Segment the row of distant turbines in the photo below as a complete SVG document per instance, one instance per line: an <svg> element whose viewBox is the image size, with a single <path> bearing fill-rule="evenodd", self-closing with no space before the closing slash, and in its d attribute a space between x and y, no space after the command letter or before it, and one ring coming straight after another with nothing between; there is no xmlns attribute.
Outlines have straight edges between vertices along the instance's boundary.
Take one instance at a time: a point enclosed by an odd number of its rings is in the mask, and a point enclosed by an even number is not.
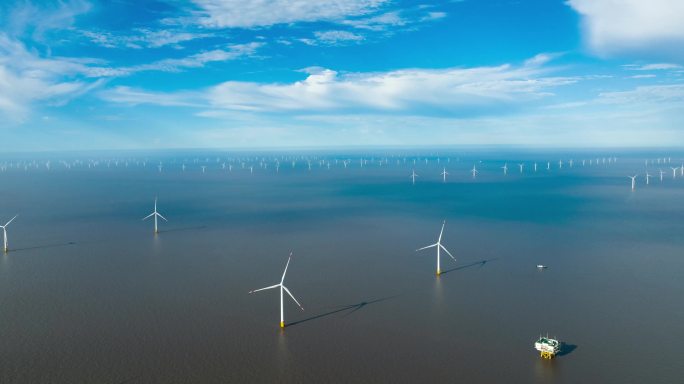
<svg viewBox="0 0 684 384"><path fill-rule="evenodd" d="M208 169L214 169L218 166L222 170L232 172L234 168L244 169L254 173L255 168L280 170L283 166L297 167L303 164L310 172L314 166L330 169L334 166L348 168L357 165L362 168L372 165L383 166L388 166L392 164L401 165L437 164L451 164L452 157L415 157L397 156L346 158L324 158L317 156L287 156L283 155L268 157L260 156L215 158L172 160L165 163L161 161L155 162L146 159L142 160L130 158L126 159L115 159L61 160L54 162L66 169L79 168L96 168L141 167L146 168L150 165L161 173L168 166L175 166L184 172L192 165L195 170L200 169L202 173L206 173ZM45 168L49 171L54 167L52 160L35 160L29 161L21 160L0 162L0 172L11 168L24 170ZM581 160L582 165L590 165L608 164L617 161L617 157L600 157ZM647 159L646 162L659 163L669 162L669 158ZM566 164L572 167L575 161L571 159L565 162L559 161L559 168ZM547 162L547 169L551 169L551 162ZM455 158L456 162L460 162L461 158Z"/></svg>

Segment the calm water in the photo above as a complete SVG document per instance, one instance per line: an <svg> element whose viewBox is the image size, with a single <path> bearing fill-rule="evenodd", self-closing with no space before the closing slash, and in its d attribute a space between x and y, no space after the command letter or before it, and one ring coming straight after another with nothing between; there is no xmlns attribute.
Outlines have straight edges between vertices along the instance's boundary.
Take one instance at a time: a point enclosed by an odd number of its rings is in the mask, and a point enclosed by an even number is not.
<svg viewBox="0 0 684 384"><path fill-rule="evenodd" d="M21 214L8 228L11 251L0 259L0 383L126 383L341 382L672 383L681 381L684 332L684 204L684 175L673 180L670 166L680 165L683 153L611 152L480 152L315 153L259 154L214 152L84 155L24 155L0 159L7 169L0 173L0 222ZM290 299L285 304L286 330L280 331L277 290L248 295L249 290L278 283L290 249L295 252L285 283L306 309L302 313ZM537 336L548 333L566 343L562 356L552 361L542 361L532 346ZM415 252L416 248L433 243L445 218L444 245L459 259L442 258L443 275L436 279L434 250ZM161 234L152 236L152 222L139 220L151 212L154 196L159 195L159 210L170 222L160 222ZM651 185L644 185L645 159L672 156L672 164L650 165ZM581 166L581 159L617 155L617 163ZM627 175L640 174L633 193ZM481 172L475 180L468 173L475 163ZM439 174L444 166L450 174L444 184ZM419 176L414 186L409 176L414 167ZM505 177L500 168L507 161L510 171ZM539 172L532 173L532 162L539 161ZM543 272L534 267L539 263L549 265ZM517 165L521 161L526 164L522 176ZM660 183L658 169L668 172ZM360 167L360 155L369 162ZM276 155L282 165L275 171Z"/></svg>

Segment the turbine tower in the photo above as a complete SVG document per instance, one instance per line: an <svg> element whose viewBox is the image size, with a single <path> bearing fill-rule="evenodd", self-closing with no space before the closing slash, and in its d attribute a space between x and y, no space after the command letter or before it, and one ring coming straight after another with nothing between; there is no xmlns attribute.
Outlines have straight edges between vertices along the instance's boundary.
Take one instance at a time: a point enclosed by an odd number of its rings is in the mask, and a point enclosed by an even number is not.
<svg viewBox="0 0 684 384"><path fill-rule="evenodd" d="M447 182L446 181L446 177L449 173L446 170L444 166L443 171L441 174L443 177L443 183Z"/></svg>
<svg viewBox="0 0 684 384"><path fill-rule="evenodd" d="M288 266L292 256L292 252L290 252L280 283L278 284L262 288L250 291L249 294L265 290L276 288L280 288L280 329L285 327L284 317L283 302L283 291L287 292L290 296L300 308L303 312L304 309L289 290L283 284L286 274Z"/></svg>
<svg viewBox="0 0 684 384"><path fill-rule="evenodd" d="M634 191L635 189L635 180L637 176L638 175L633 175L635 176L628 176L631 180L631 190Z"/></svg>
<svg viewBox="0 0 684 384"><path fill-rule="evenodd" d="M9 251L8 246L8 240L6 228L18 215L16 215L11 219L4 225L0 226L1 229L2 227L3 233L3 245L4 253L6 253Z"/></svg>

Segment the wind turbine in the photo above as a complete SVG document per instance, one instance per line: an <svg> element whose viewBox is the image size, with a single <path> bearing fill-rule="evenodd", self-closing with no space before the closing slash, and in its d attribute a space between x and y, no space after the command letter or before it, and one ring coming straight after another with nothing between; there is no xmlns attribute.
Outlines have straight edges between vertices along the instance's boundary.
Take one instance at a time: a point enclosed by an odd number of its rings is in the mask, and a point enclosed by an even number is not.
<svg viewBox="0 0 684 384"><path fill-rule="evenodd" d="M441 241L445 224L444 220L438 239L438 241L434 244L430 245L417 249L416 252L419 251L434 247L436 247L437 251L437 263L436 276L440 276L441 272L440 267L440 249L445 251L455 262L456 260L454 257L441 243Z"/></svg>
<svg viewBox="0 0 684 384"><path fill-rule="evenodd" d="M265 290L276 288L280 288L280 329L285 327L284 317L283 302L283 291L287 292L290 296L301 309L303 311L304 309L289 290L283 284L287 269L292 256L292 252L290 252L280 283L278 284L262 288L250 291L249 294Z"/></svg>
<svg viewBox="0 0 684 384"><path fill-rule="evenodd" d="M522 175L523 171L524 163L519 163L518 165L520 168L520 172Z"/></svg>
<svg viewBox="0 0 684 384"><path fill-rule="evenodd" d="M2 227L3 233L3 245L4 253L7 253L8 251L8 241L6 227L19 215L16 215L11 219L4 225L0 226L1 229Z"/></svg>
<svg viewBox="0 0 684 384"><path fill-rule="evenodd" d="M446 177L449 173L446 170L444 166L443 171L441 174L443 177L443 183L447 182L446 181Z"/></svg>
<svg viewBox="0 0 684 384"><path fill-rule="evenodd" d="M504 175L508 174L507 173L508 167L507 168L507 163L505 163L503 167L501 167L503 170Z"/></svg>
<svg viewBox="0 0 684 384"><path fill-rule="evenodd" d="M157 212L157 197L155 197L154 210L151 214L142 219L143 221L151 217L154 217L154 233L157 234L158 232L158 221L157 217L161 217L164 221L169 221Z"/></svg>
<svg viewBox="0 0 684 384"><path fill-rule="evenodd" d="M475 178L477 174L478 173L480 172L477 170L475 165L474 164L472 171L471 169L472 177Z"/></svg>
<svg viewBox="0 0 684 384"><path fill-rule="evenodd" d="M635 180L637 176L638 175L633 175L635 176L628 176L631 180L631 190L634 191L635 189Z"/></svg>
<svg viewBox="0 0 684 384"><path fill-rule="evenodd" d="M649 178L652 176L647 172L645 176L646 178L646 185L649 185Z"/></svg>
<svg viewBox="0 0 684 384"><path fill-rule="evenodd" d="M669 167L672 169L673 173L673 179L676 178L676 173L678 169L677 167Z"/></svg>
<svg viewBox="0 0 684 384"><path fill-rule="evenodd" d="M659 172L660 174L660 180L662 183L663 179L663 176L665 172L664 170L663 172L662 168Z"/></svg>
<svg viewBox="0 0 684 384"><path fill-rule="evenodd" d="M412 170L411 179L412 177L412 184L416 185L415 184L415 178L419 176L415 173L415 170Z"/></svg>

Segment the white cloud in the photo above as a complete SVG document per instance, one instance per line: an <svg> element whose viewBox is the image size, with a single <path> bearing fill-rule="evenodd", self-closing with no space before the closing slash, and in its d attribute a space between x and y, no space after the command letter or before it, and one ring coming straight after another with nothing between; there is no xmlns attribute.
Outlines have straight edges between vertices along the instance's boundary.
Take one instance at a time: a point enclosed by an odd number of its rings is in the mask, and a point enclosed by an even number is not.
<svg viewBox="0 0 684 384"><path fill-rule="evenodd" d="M582 16L583 27L588 45L592 50L601 55L613 55L623 53L633 53L652 54L656 56L670 56L680 59L684 59L684 10L684 1L676 0L568 0L568 4Z"/></svg>
<svg viewBox="0 0 684 384"><path fill-rule="evenodd" d="M657 76L654 74L642 74L640 75L634 75L629 77L632 78L637 79L646 78L654 78Z"/></svg>
<svg viewBox="0 0 684 384"><path fill-rule="evenodd" d="M209 100L214 108L242 110L273 111L358 110L413 111L437 109L457 113L469 108L506 104L514 104L547 96L551 88L575 82L575 78L543 76L541 69L503 65L498 67L454 68L441 70L411 69L387 72L340 75L333 70L323 69L311 71L305 80L289 84L265 84L242 82L226 82L209 90Z"/></svg>
<svg viewBox="0 0 684 384"><path fill-rule="evenodd" d="M197 14L199 22L207 27L222 28L245 28L271 26L277 24L301 22L326 21L336 21L351 16L359 16L374 11L388 0L273 0L193 0L199 10Z"/></svg>
<svg viewBox="0 0 684 384"><path fill-rule="evenodd" d="M391 11L393 12L388 12L378 15L370 17L353 19L344 20L340 23L356 28L374 31L383 31L391 27L405 26L411 22L402 16L399 11Z"/></svg>

